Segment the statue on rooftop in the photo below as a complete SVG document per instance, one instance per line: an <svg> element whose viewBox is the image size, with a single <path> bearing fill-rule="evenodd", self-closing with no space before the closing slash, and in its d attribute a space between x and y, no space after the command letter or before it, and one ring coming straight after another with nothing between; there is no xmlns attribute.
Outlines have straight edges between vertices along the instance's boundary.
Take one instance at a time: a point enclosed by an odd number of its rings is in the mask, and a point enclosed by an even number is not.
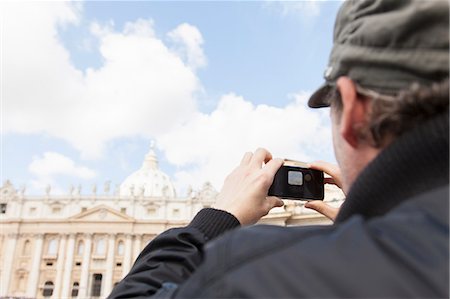
<svg viewBox="0 0 450 299"><path fill-rule="evenodd" d="M20 189L20 192L21 196L25 196L24 195L26 191L26 186L27 185L23 184Z"/></svg>
<svg viewBox="0 0 450 299"><path fill-rule="evenodd" d="M105 182L104 185L104 192L108 194L110 192L110 188L111 180L110 182L109 180Z"/></svg>
<svg viewBox="0 0 450 299"><path fill-rule="evenodd" d="M51 191L51 186L49 183L46 187L45 191L47 196L49 196Z"/></svg>

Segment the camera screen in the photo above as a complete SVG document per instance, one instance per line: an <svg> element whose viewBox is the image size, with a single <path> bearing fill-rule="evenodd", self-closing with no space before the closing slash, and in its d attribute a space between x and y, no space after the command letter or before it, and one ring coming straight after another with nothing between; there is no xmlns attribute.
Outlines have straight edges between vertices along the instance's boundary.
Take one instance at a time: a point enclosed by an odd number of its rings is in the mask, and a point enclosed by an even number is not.
<svg viewBox="0 0 450 299"><path fill-rule="evenodd" d="M295 185L299 186L303 185L303 176L302 172L296 171L288 171L288 184L291 185Z"/></svg>

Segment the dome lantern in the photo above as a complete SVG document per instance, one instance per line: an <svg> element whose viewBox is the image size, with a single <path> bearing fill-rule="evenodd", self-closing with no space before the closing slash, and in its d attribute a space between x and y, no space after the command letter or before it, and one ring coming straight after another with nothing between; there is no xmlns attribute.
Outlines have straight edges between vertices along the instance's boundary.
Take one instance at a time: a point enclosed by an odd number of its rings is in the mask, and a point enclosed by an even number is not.
<svg viewBox="0 0 450 299"><path fill-rule="evenodd" d="M152 169L157 170L158 168L158 162L157 157L154 151L154 145L153 141L152 141L149 152L146 154L142 167L144 169Z"/></svg>

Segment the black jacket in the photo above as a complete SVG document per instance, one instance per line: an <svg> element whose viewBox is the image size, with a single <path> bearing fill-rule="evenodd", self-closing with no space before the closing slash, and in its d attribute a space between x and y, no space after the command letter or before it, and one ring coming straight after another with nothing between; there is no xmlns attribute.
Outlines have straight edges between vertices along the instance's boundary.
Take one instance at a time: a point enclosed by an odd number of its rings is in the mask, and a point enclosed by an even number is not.
<svg viewBox="0 0 450 299"><path fill-rule="evenodd" d="M352 187L334 225L330 226L286 227L259 225L233 230L217 238L222 233L239 225L238 220L226 212L210 209L201 210L188 226L164 232L147 245L128 274L111 293L110 298L163 297L185 298L240 297L272 298L329 297L354 297L363 298L386 297L395 298L410 297L433 298L448 298L449 294L449 188L449 133L448 112L435 119L417 127L399 138L379 155L361 174Z"/></svg>

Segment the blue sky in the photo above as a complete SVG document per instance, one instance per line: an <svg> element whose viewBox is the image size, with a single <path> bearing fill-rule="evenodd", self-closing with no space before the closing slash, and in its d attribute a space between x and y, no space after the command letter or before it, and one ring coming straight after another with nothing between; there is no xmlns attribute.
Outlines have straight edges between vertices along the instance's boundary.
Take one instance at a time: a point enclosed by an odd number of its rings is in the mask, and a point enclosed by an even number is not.
<svg viewBox="0 0 450 299"><path fill-rule="evenodd" d="M17 188L26 184L28 194L42 194L47 184L52 184L52 193L66 193L70 185L83 184L83 192L88 193L94 183L100 186L107 180L119 185L130 173L139 168L152 140L156 141L156 151L160 160L160 168L170 175L181 195L188 185L198 188L208 179L218 190L226 174L233 169L243 153L264 145L277 156L303 160L334 160L332 150L327 109L316 111L305 108L307 96L322 83L322 76L331 46L333 23L341 1L261 2L100 2L2 4L2 170L2 180L10 179Z"/></svg>

